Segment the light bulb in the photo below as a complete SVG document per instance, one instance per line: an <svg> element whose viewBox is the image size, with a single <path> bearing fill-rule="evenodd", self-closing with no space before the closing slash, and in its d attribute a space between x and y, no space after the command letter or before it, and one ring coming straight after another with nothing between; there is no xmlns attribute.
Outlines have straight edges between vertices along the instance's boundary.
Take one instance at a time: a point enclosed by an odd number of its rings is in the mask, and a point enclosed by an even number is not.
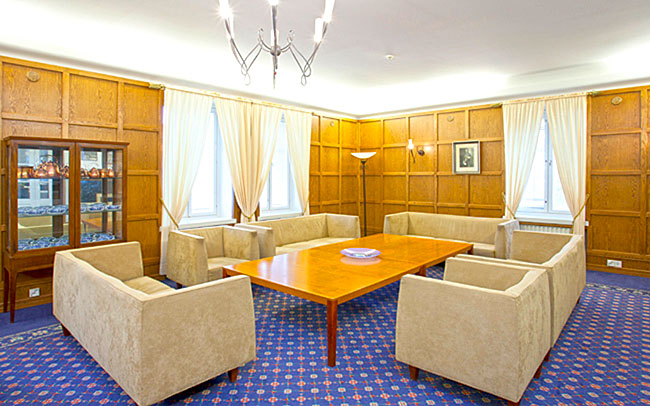
<svg viewBox="0 0 650 406"><path fill-rule="evenodd" d="M332 18L335 0L326 0L325 10L323 15L323 19L326 23L330 23Z"/></svg>
<svg viewBox="0 0 650 406"><path fill-rule="evenodd" d="M220 9L220 14L223 19L233 20L232 19L233 15L232 10L229 5L229 4L228 0L221 0L219 1Z"/></svg>
<svg viewBox="0 0 650 406"><path fill-rule="evenodd" d="M315 21L314 36L314 40L316 43L320 43L322 41L323 35L324 20L321 18L316 18Z"/></svg>

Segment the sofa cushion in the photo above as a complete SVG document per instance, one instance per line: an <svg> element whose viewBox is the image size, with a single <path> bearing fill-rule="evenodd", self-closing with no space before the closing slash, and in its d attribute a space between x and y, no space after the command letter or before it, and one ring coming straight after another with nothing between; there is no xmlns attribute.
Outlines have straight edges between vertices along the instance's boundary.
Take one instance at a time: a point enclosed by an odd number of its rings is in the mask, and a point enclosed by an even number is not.
<svg viewBox="0 0 650 406"><path fill-rule="evenodd" d="M277 248L277 253L280 254L291 252L299 251L320 246L322 246L336 243L350 240L350 238L341 238L328 237L324 238L321 238L289 244Z"/></svg>
<svg viewBox="0 0 650 406"><path fill-rule="evenodd" d="M143 276L143 277L134 278L124 282L129 287L142 292L146 294L152 294L170 290L174 290L174 289L161 282L150 277Z"/></svg>
<svg viewBox="0 0 650 406"><path fill-rule="evenodd" d="M435 237L442 239L468 241L490 244L494 244L498 224L508 221L500 218L485 218L451 215L409 212L408 229L407 234Z"/></svg>
<svg viewBox="0 0 650 406"><path fill-rule="evenodd" d="M496 253L495 246L492 244L477 243L473 243L473 255L476 255L486 257L492 257L492 258L496 257Z"/></svg>
<svg viewBox="0 0 650 406"><path fill-rule="evenodd" d="M220 279L223 277L222 270L224 266L228 266L244 262L247 262L247 260L243 259L224 257L218 257L214 258L208 258L208 281L211 281Z"/></svg>
<svg viewBox="0 0 650 406"><path fill-rule="evenodd" d="M205 245L207 253L208 258L217 257L221 257L224 255L223 244L223 227L209 227L207 228L200 228L188 230L183 230L184 233L191 234L197 236L203 237L205 240Z"/></svg>
<svg viewBox="0 0 650 406"><path fill-rule="evenodd" d="M317 214L319 215L303 216L277 220L273 220L257 222L251 224L273 228L276 246L280 247L289 244L323 238L328 236L327 221L327 216L324 214Z"/></svg>

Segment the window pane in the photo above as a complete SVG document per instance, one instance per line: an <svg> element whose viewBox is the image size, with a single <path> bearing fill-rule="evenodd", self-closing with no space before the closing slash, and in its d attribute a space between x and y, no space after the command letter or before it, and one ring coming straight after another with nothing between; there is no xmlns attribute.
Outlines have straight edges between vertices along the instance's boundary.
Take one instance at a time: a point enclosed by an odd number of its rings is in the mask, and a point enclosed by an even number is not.
<svg viewBox="0 0 650 406"><path fill-rule="evenodd" d="M196 216L216 214L216 205L215 151L216 120L215 115L211 114L209 133L206 139L206 146L203 150L197 176L192 189L190 203L190 216Z"/></svg>
<svg viewBox="0 0 650 406"><path fill-rule="evenodd" d="M558 169L555 160L553 160L552 167L553 178L552 181L552 187L551 210L556 211L561 211L568 212L570 211L566 202L561 183L560 181Z"/></svg>
<svg viewBox="0 0 650 406"><path fill-rule="evenodd" d="M545 210L545 187L546 167L545 158L546 136L546 123L543 119L538 139L533 164L527 184L520 204L519 209L538 210Z"/></svg>

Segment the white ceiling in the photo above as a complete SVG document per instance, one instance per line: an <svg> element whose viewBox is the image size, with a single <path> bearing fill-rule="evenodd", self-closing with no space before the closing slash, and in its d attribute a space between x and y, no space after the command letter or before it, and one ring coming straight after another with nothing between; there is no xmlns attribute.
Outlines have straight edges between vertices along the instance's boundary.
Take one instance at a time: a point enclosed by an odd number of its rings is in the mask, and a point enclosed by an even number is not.
<svg viewBox="0 0 650 406"><path fill-rule="evenodd" d="M330 28L314 64L314 72L306 87L300 85L300 73L290 55L281 56L277 86L273 90L270 57L263 53L252 69L252 84L246 87L226 41L223 25L217 13L219 0L0 0L0 53L161 82L262 98L360 117L375 114L499 100L530 95L565 92L643 82L650 77L650 0L490 0L337 0ZM288 29L295 29L299 48L308 53L312 45L314 19L322 13L325 0L279 0L280 36L285 39ZM235 14L236 39L243 53L255 44L258 27L270 31L270 9L266 0L230 0ZM396 55L393 61L385 60L386 53Z"/></svg>

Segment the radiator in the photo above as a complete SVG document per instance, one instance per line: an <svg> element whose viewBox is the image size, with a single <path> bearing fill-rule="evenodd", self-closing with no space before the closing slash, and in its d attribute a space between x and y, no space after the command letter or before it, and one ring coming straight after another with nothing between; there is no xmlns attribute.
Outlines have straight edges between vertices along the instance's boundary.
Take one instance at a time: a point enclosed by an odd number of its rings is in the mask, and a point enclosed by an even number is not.
<svg viewBox="0 0 650 406"><path fill-rule="evenodd" d="M571 234L571 228L554 226L552 225L540 225L520 224L520 228L521 230L541 232L547 232L567 234Z"/></svg>

